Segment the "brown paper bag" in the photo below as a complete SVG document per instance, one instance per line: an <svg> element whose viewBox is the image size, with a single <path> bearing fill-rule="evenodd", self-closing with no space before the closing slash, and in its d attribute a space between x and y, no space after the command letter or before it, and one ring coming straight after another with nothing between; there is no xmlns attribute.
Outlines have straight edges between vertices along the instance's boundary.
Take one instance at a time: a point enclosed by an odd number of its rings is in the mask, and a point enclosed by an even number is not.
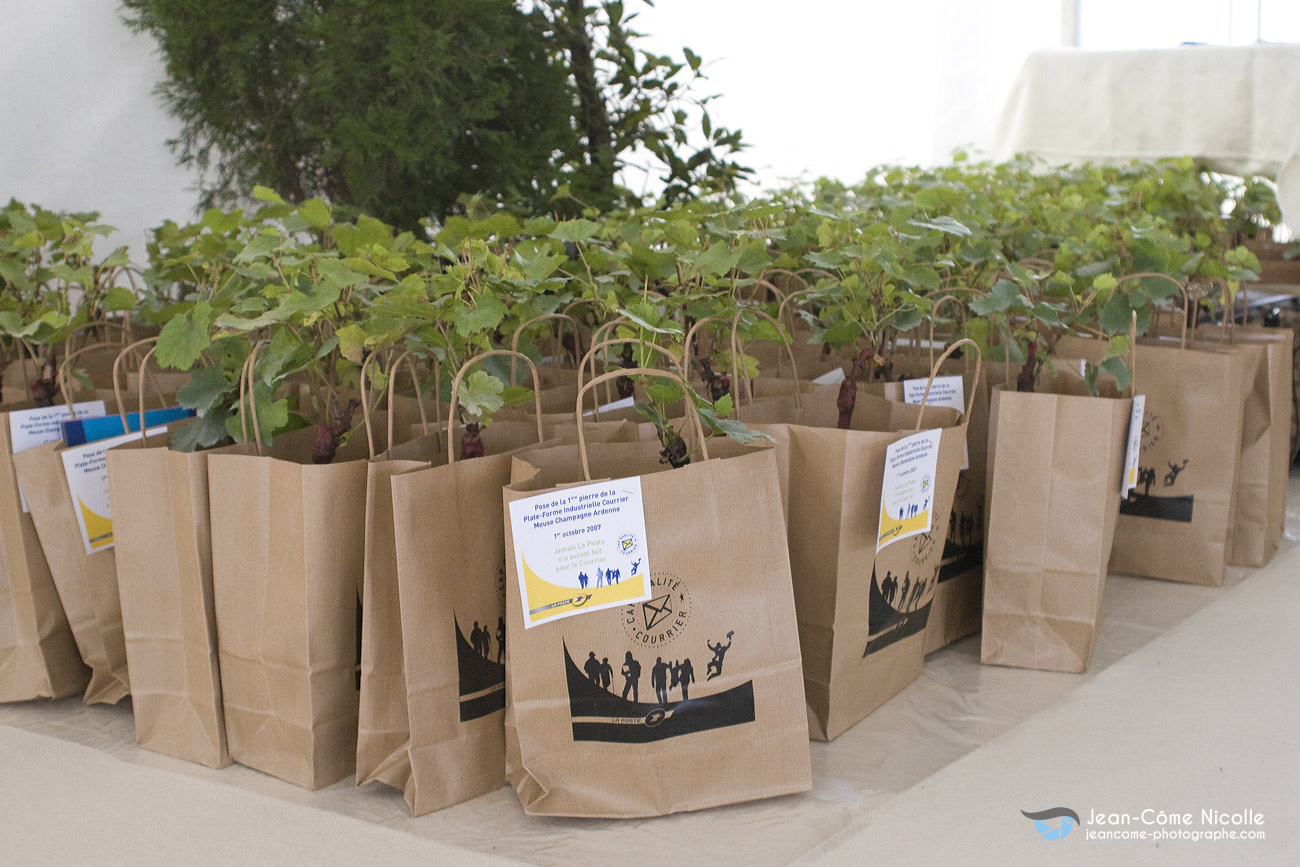
<svg viewBox="0 0 1300 867"><path fill-rule="evenodd" d="M514 555L507 555L507 775L529 815L632 817L658 815L808 790L811 780L794 609L774 453L769 449L752 449L715 441L687 467L663 471L656 442L566 446L537 450L520 459L504 499L508 516L509 502L587 478L619 479L639 475L645 507L646 549L653 595L649 601L576 615L525 629ZM611 660L608 678L599 686L576 667L591 656ZM671 659L678 682L669 686L665 659ZM506 521L506 552L513 551L513 536ZM635 368L631 375L663 375ZM621 695L614 670L626 681Z"/></svg>
<svg viewBox="0 0 1300 867"><path fill-rule="evenodd" d="M1189 348L1233 354L1242 358L1243 379L1239 388L1245 398L1233 514L1226 544L1226 560L1231 565L1258 567L1265 564L1277 548L1270 545L1270 480L1272 468L1273 430L1274 413L1268 347L1259 343L1234 343L1199 337L1188 341Z"/></svg>
<svg viewBox="0 0 1300 867"><path fill-rule="evenodd" d="M364 576L362 605L361 670L357 756L357 786L377 780L407 792L409 803L413 799L413 786L410 757L411 731L406 696L406 679L399 597L393 503L389 481L398 475L443 464L448 457L446 425L432 426L421 408L421 423L411 431L418 436L371 458L367 468ZM518 436L520 427L535 438L535 426L500 421L485 428L481 435L489 451L499 447L503 437ZM427 507L409 516L425 532L432 526Z"/></svg>
<svg viewBox="0 0 1300 867"><path fill-rule="evenodd" d="M1284 533L1288 483L1292 449L1292 434L1294 427L1294 403L1293 399L1295 346L1295 334L1291 329L1255 328L1237 328L1233 335L1234 341L1250 343L1261 341L1266 345L1269 370L1271 422L1270 435L1270 465L1266 545L1275 553Z"/></svg>
<svg viewBox="0 0 1300 867"><path fill-rule="evenodd" d="M969 457L969 466L959 472L945 539L939 576L926 627L925 652L929 654L959 639L979 631L982 623L984 490L990 392L987 378L977 377L960 362L951 361L940 367L940 375L961 375L969 407L965 455ZM908 379L923 379L928 376L932 360L919 356L900 360L895 364L899 374ZM867 393L879 393L890 401L901 402L905 399L902 381L867 385Z"/></svg>
<svg viewBox="0 0 1300 867"><path fill-rule="evenodd" d="M505 783L502 714L504 707L504 583L500 491L509 480L511 454L520 446L536 443L536 429L522 422L496 422L482 432L489 455L392 477L390 508L394 516L398 638L404 663L404 680L392 688L403 696L409 729L405 780L384 780L401 789L413 814L422 815L491 791Z"/></svg>
<svg viewBox="0 0 1300 867"><path fill-rule="evenodd" d="M368 470L365 571L362 610L362 654L357 769L358 786L378 781L403 791L411 810L418 815L436 808L429 781L433 780L433 791L446 791L439 779L460 763L473 760L473 754L449 753L451 766L422 760L413 776L411 756L412 744L436 740L438 724L422 727L413 740L407 696L407 676L399 585L398 548L408 543L427 550L434 530L439 539L444 535L442 524L431 519L431 509L442 503L454 514L460 511L452 501L424 496L418 509L401 513L402 536L396 537L390 480L412 473L417 477L401 483L418 489L424 474L413 471L448 465L444 439L433 433L397 446L373 460ZM453 593L460 587L460 572L443 570L444 559L459 552L459 538L454 545L439 546L434 554L414 561L416 578L408 579L408 594L431 593L431 576L442 575ZM482 430L488 460L536 441L536 427L533 423L498 421ZM442 653L441 662L428 671L442 673L455 668L456 658L445 653L448 643L426 622L415 623L410 636L413 658ZM621 435L609 434L613 439L630 439L636 430L625 423ZM500 489L509 478L490 491L494 517ZM486 494L473 487L461 486L475 496ZM504 782L504 759L500 761L499 785ZM422 675L418 672L411 679L418 689ZM455 701L446 707L455 716Z"/></svg>
<svg viewBox="0 0 1300 867"><path fill-rule="evenodd" d="M1144 342L1135 348L1135 361L1145 402L1137 487L1121 504L1109 569L1126 574L1214 586L1223 584L1227 534L1232 521L1245 394L1242 390L1242 359L1236 356L1181 347L1179 341ZM1057 345L1058 354L1098 363L1106 352L1106 341L1064 337ZM1058 366L1078 363L1061 359Z"/></svg>
<svg viewBox="0 0 1300 867"><path fill-rule="evenodd" d="M1042 378L1038 393L1019 393L994 386L990 421L987 486L984 613L981 662L992 664L1070 672L1084 672L1090 656L1100 612L1100 602L1119 513L1121 477L1132 402L1129 398L1089 397L1081 378L1065 375Z"/></svg>
<svg viewBox="0 0 1300 867"><path fill-rule="evenodd" d="M129 693L129 684L114 555L111 547L86 554L61 458L62 443L34 447L13 457L14 465L60 599L81 656L92 672L84 699L85 703L117 703Z"/></svg>
<svg viewBox="0 0 1300 867"><path fill-rule="evenodd" d="M501 583L504 571L499 491L509 482L511 456L536 445L543 430L534 422L495 421L480 432L487 454L471 461L453 461L460 446L434 435L393 449L371 462L368 500L360 730L358 742L358 785L377 780L402 790L413 813L420 815L489 791L505 783L502 720L504 675L490 649L502 653L499 625L505 611ZM636 434L630 425L601 426L600 436L631 438ZM458 622L456 611L477 613L472 625ZM479 641L488 646L487 663L482 662ZM454 399L448 424L456 416Z"/></svg>
<svg viewBox="0 0 1300 867"><path fill-rule="evenodd" d="M219 672L213 587L208 474L208 458L213 454L252 454L252 447L238 444L209 452L181 453L168 449L169 434L112 448L107 456L112 501L118 586L129 669L137 743L144 748L215 768L225 767L232 761L228 752Z"/></svg>
<svg viewBox="0 0 1300 867"><path fill-rule="evenodd" d="M236 761L308 789L322 788L354 772L358 711L360 591L363 569L367 467L364 437L351 436L330 465L312 465L313 428L279 436L263 455L213 454L208 460L213 554L213 578L222 692L230 756Z"/></svg>
<svg viewBox="0 0 1300 867"><path fill-rule="evenodd" d="M838 429L838 386L790 396L784 410L777 399L741 407L737 415L747 425L776 439L779 475L787 501L788 533L811 735L818 740L832 740L919 677L926 650L926 636L945 548L935 542L947 533L968 425L959 411L913 405L887 400L860 387L849 431ZM886 451L893 443L923 428L943 430L934 490L932 531L876 550ZM974 342L957 342L935 361L937 371L960 346L974 346ZM972 392L980 391L978 371L971 382ZM784 418L795 424L766 424Z"/></svg>
<svg viewBox="0 0 1300 867"><path fill-rule="evenodd" d="M1289 329L1234 326L1228 332L1229 345L1262 345L1265 349L1269 398L1269 413L1267 491L1265 501L1265 519L1263 536L1249 530L1244 531L1247 540L1237 554L1244 565L1261 565L1269 560L1277 550L1284 530L1291 447L1293 400L1294 332ZM1258 462L1263 450L1257 444L1247 459L1254 472L1258 472Z"/></svg>
<svg viewBox="0 0 1300 867"><path fill-rule="evenodd" d="M82 661L47 564L31 515L23 511L14 467L9 412L0 412L0 702L22 701L41 698L59 698L84 692L91 673ZM30 408L30 404L10 404L13 409Z"/></svg>
<svg viewBox="0 0 1300 867"><path fill-rule="evenodd" d="M33 448L14 456L14 465L67 619L83 661L91 667L91 678L84 697L85 703L116 703L130 691L114 556L111 543L87 553L71 494L68 487L60 442ZM66 355L57 375L72 417L76 418L74 399L122 399L123 393L112 382L111 371L124 350L118 346L89 345ZM70 372L87 358L98 359L111 352L112 363L108 364L110 387L91 389L86 397L76 391L76 381ZM168 405L167 396L157 388L154 395L138 401L142 409L153 409Z"/></svg>
<svg viewBox="0 0 1300 867"><path fill-rule="evenodd" d="M219 769L229 764L219 680L212 587L207 453L185 454L169 450L170 431L111 448L105 455L113 510L114 552L127 660L129 666L137 743L144 748ZM125 349L114 364L113 379L118 381L121 363L134 349L144 353L128 380L141 385L146 376L154 383L157 372L146 370L154 349L143 349L157 338L148 338ZM231 446L220 451L251 454L248 446ZM125 424L126 402L119 394L117 409ZM138 399L137 411L143 414L146 401Z"/></svg>

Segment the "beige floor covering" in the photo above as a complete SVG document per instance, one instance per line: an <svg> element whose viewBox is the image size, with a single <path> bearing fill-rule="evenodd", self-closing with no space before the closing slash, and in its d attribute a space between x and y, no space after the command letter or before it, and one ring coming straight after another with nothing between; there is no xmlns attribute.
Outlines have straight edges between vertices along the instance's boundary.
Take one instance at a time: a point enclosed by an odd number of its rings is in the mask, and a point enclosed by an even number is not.
<svg viewBox="0 0 1300 867"><path fill-rule="evenodd" d="M377 786L357 791L349 780L312 794L237 765L218 773L135 748L129 706L82 708L77 701L0 706L0 864L466 864L511 862L538 864L901 864L1113 863L1300 864L1300 629L1300 476L1292 476L1288 539L1270 565L1260 570L1231 570L1227 587L1211 589L1111 575L1104 598L1104 619L1090 671L1081 676L981 667L976 636L929 657L923 678L832 744L813 744L813 793L647 821L548 820L525 817L509 788L421 819L410 818L398 793ZM1060 841L1043 840L1020 811L1069 806L1087 820L1091 812L1194 812L1209 809L1231 813L1251 809L1264 816L1265 840L1089 840L1087 824Z"/></svg>

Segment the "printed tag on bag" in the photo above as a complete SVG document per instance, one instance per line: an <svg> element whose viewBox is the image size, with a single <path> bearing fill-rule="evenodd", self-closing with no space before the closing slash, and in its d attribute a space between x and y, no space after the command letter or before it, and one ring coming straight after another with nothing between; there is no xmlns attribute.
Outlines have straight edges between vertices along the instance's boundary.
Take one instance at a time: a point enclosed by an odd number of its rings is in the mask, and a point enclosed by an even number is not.
<svg viewBox="0 0 1300 867"><path fill-rule="evenodd" d="M11 445L14 454L36 447L59 441L62 437L62 423L74 417L65 404L55 406L13 411L9 415ZM106 414L105 401L99 400L73 404L76 417L101 416ZM24 514L30 511L20 488L20 497Z"/></svg>
<svg viewBox="0 0 1300 867"><path fill-rule="evenodd" d="M914 434L897 441L887 448L881 498L877 552L890 544L916 535L930 532L932 525L933 499L942 430L935 429Z"/></svg>
<svg viewBox="0 0 1300 867"><path fill-rule="evenodd" d="M106 455L107 450L115 446L140 439L141 433L135 432L67 449L60 452L73 505L87 555L112 548L114 544ZM166 428L149 429L149 435L165 432Z"/></svg>
<svg viewBox="0 0 1300 867"><path fill-rule="evenodd" d="M1121 487L1121 495L1125 500L1131 491L1135 488L1138 482L1140 450L1144 418L1145 395L1135 395L1132 400L1132 411L1129 429L1123 479Z"/></svg>
<svg viewBox="0 0 1300 867"><path fill-rule="evenodd" d="M509 503L515 557L526 627L583 613L645 601L652 597L640 477L634 477L615 481L575 486Z"/></svg>
<svg viewBox="0 0 1300 867"><path fill-rule="evenodd" d="M904 401L909 404L920 405L924 399L927 406L938 406L952 408L964 414L966 410L964 391L964 381L961 375L936 377L931 385L929 397L925 399L925 392L928 379L903 380ZM960 469L967 470L970 466L968 448L964 445L963 460Z"/></svg>

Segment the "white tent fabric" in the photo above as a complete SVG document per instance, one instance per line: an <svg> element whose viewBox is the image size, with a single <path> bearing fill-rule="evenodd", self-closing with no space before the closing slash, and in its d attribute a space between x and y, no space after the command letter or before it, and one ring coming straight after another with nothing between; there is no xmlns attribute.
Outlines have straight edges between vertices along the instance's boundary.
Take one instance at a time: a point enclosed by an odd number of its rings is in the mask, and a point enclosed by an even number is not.
<svg viewBox="0 0 1300 867"><path fill-rule="evenodd" d="M1028 151L1053 164L1084 161L1122 163L1132 160L1192 155L1212 169L1234 175L1258 174L1276 179L1285 223L1300 227L1300 45L1259 45L1247 46L1187 46L1160 50L1097 52L1062 49L1036 52L1027 59L1009 96L995 133L993 157L1000 160Z"/></svg>

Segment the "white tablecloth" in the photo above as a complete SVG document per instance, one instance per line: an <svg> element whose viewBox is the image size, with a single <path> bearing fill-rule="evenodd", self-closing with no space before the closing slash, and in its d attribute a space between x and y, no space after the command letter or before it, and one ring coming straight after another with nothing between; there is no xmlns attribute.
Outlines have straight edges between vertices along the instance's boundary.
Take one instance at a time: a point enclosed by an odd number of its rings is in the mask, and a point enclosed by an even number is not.
<svg viewBox="0 0 1300 867"><path fill-rule="evenodd" d="M1260 174L1277 180L1284 222L1300 229L1300 45L1265 44L1252 46L1188 46L1157 50L1103 52L1063 49L1036 52L1028 58L1013 87L994 134L993 155L1004 160L1019 152L1031 152L1053 164L1084 161L1111 163L1191 154L1213 170L1235 175Z"/></svg>

